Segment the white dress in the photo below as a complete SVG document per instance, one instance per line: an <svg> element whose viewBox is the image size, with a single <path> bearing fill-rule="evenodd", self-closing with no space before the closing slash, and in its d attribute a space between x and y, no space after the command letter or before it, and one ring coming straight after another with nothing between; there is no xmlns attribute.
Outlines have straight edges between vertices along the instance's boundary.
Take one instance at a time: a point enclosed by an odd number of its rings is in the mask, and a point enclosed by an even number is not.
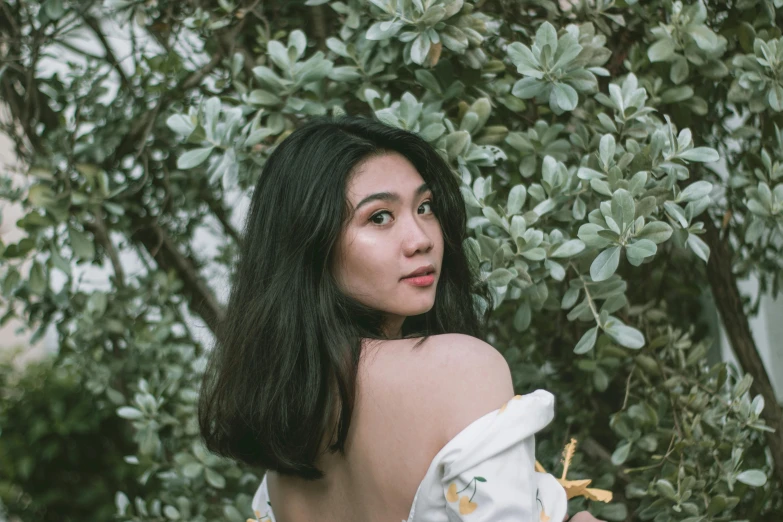
<svg viewBox="0 0 783 522"><path fill-rule="evenodd" d="M529 394L516 396L504 405L472 422L447 443L435 456L418 488L406 522L561 522L567 513L567 499L565 491L552 475L535 471L534 434L550 423L554 415L554 396L545 390L537 390ZM276 522L269 499L265 475L254 496L251 506L258 522Z"/></svg>

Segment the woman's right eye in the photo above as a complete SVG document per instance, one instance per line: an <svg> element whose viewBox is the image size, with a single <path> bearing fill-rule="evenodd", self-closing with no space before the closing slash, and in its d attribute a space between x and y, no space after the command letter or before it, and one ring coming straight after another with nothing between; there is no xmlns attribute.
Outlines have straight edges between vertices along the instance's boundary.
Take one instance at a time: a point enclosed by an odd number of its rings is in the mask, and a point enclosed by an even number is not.
<svg viewBox="0 0 783 522"><path fill-rule="evenodd" d="M377 225L383 225L388 223L380 223L374 220L380 216L382 216L385 214L391 214L387 211L382 211L377 213L370 217L370 221Z"/></svg>

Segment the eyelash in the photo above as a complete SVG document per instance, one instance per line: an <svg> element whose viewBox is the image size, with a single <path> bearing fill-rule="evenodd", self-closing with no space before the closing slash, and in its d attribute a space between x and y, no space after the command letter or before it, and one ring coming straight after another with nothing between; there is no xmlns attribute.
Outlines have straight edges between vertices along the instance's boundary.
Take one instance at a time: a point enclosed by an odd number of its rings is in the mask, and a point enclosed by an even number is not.
<svg viewBox="0 0 783 522"><path fill-rule="evenodd" d="M377 226L385 226L385 224L381 224L373 222L373 219L384 214L391 214L391 212L384 210L385 211L380 211L372 215L368 220L372 223ZM420 206L427 204L431 205L432 212L434 215L434 204L432 200L427 200L422 202Z"/></svg>

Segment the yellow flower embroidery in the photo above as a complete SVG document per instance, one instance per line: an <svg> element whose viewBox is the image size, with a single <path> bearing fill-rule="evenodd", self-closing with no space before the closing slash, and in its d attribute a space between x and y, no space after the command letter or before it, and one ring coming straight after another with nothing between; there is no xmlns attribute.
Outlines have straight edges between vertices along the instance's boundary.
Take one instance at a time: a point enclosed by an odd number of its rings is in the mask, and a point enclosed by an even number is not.
<svg viewBox="0 0 783 522"><path fill-rule="evenodd" d="M478 504L470 501L467 496L461 496L460 499L459 508L460 514L469 514L473 512L478 506Z"/></svg>
<svg viewBox="0 0 783 522"><path fill-rule="evenodd" d="M456 486L457 488L456 483L451 483L447 491L446 498L448 502L453 502L457 501L459 497L458 496Z"/></svg>
<svg viewBox="0 0 783 522"><path fill-rule="evenodd" d="M502 413L503 413L507 406L510 401L513 400L521 399L522 396L520 395L515 395L513 398L506 403L501 406L498 412L498 415Z"/></svg>
<svg viewBox="0 0 783 522"><path fill-rule="evenodd" d="M461 490L457 491L457 484L452 482L449 486L446 493L446 498L449 503L459 501L459 513L465 515L473 512L478 508L478 503L472 501L473 496L477 493L478 482L487 482L484 477L475 476L466 487ZM459 496L459 492L463 491L468 488L475 483L474 491L470 498L466 495Z"/></svg>

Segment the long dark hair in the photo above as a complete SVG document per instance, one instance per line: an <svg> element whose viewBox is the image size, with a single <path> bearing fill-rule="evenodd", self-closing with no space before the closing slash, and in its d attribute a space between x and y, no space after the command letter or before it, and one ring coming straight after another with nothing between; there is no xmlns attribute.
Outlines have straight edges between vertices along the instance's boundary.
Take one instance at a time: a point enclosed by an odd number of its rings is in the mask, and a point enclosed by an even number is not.
<svg viewBox="0 0 783 522"><path fill-rule="evenodd" d="M337 241L351 210L346 194L346 184L359 163L371 156L395 151L409 160L432 190L435 214L440 223L444 242L442 267L433 307L426 313L404 319L402 337L422 337L416 347L430 335L458 332L483 339L492 304L491 295L471 267L464 244L466 237L466 212L457 177L437 151L418 135L366 118L345 116L338 118L317 118L291 133L269 156L253 192L225 317L216 334L216 341L202 381L198 410L201 437L210 451L243 463L310 480L320 479L325 475L315 464L325 434L330 433L329 451L342 453L351 420L362 339L385 339L382 312L369 308L341 292L330 269ZM484 299L484 312L476 303Z"/></svg>

